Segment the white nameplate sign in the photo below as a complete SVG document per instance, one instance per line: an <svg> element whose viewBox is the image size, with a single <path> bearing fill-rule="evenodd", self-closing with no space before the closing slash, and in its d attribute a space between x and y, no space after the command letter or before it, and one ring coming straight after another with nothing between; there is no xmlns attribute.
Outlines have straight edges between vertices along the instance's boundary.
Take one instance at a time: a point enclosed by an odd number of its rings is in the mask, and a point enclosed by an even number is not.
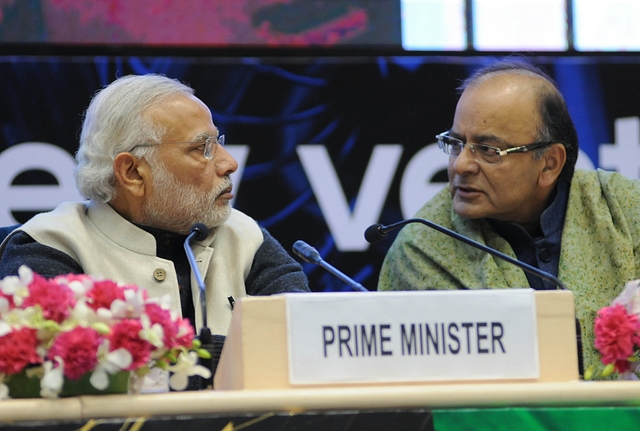
<svg viewBox="0 0 640 431"><path fill-rule="evenodd" d="M456 291L354 292L330 293L286 294L290 380L291 384L359 383L371 382L441 381L504 379L539 379L537 328L534 291L530 289L487 290Z"/></svg>

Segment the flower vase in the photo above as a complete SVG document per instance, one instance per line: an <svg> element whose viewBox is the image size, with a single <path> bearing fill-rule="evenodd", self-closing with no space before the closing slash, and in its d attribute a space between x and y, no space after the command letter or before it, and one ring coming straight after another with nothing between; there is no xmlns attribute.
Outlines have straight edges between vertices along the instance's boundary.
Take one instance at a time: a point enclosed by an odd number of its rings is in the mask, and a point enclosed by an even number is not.
<svg viewBox="0 0 640 431"><path fill-rule="evenodd" d="M40 398L40 378L36 376L28 376L26 369L18 373L10 375L6 377L4 382L9 389L9 396L12 398Z"/></svg>
<svg viewBox="0 0 640 431"><path fill-rule="evenodd" d="M89 381L92 373L91 372L84 374L79 380L64 379L64 383L59 397L68 397L84 395L117 394L128 393L130 372L119 372L109 376L109 385L105 390L100 390L93 387ZM24 369L22 372L9 376L4 380L9 389L9 396L12 398L40 398L40 378L37 376L28 376Z"/></svg>
<svg viewBox="0 0 640 431"><path fill-rule="evenodd" d="M124 394L128 393L129 382L130 376L130 372L126 372L122 371L115 374L109 375L109 386L103 390L99 390L92 386L90 382L91 372L84 374L80 379L76 380L65 379L62 390L60 394L61 397L67 397L85 395L116 394Z"/></svg>

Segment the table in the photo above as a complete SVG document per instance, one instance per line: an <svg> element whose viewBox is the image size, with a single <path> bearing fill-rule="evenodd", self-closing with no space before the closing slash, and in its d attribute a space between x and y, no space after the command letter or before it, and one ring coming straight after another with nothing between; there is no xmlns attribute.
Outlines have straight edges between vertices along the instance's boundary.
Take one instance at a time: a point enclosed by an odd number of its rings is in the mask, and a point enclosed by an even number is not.
<svg viewBox="0 0 640 431"><path fill-rule="evenodd" d="M3 430L153 430L273 430L289 431L298 430L395 430L447 431L492 429L525 430L555 429L584 431L594 429L636 430L640 421L640 382L619 381L586 382L578 381L565 383L427 384L308 389L177 392L160 394L87 396L52 400L44 399L0 400L0 424Z"/></svg>

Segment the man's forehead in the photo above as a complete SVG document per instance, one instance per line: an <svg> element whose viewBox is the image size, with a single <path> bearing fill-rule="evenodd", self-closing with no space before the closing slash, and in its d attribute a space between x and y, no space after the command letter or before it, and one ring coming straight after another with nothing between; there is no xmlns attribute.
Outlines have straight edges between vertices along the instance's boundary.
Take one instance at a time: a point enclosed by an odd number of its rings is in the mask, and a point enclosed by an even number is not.
<svg viewBox="0 0 640 431"><path fill-rule="evenodd" d="M185 110L208 109L205 104L196 97L188 94L177 94L164 97L159 99L148 108L146 109L145 114L152 116L161 116L167 113L184 112Z"/></svg>
<svg viewBox="0 0 640 431"><path fill-rule="evenodd" d="M541 119L538 104L538 98L535 89L529 84L533 81L524 82L530 77L516 76L497 76L492 79L467 88L463 93L456 108L452 130L459 137L464 137L468 141L479 143L488 141L496 143L501 138L507 142L513 141L518 142L522 139L531 139L537 135Z"/></svg>

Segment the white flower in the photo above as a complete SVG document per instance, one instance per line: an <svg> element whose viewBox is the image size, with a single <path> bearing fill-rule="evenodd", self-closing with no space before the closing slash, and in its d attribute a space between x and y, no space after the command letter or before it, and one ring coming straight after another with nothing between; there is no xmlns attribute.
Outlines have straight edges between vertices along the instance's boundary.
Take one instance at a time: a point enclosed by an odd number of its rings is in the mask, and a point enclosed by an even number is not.
<svg viewBox="0 0 640 431"><path fill-rule="evenodd" d="M143 291L139 289L135 291L131 289L125 289L124 292L125 300L115 299L111 305L111 311L114 318L138 318L144 309Z"/></svg>
<svg viewBox="0 0 640 431"><path fill-rule="evenodd" d="M54 363L51 361L47 361L43 363L44 374L40 381L41 387L40 395L44 398L57 398L61 390L64 383L63 373L64 367L64 361L58 355L54 359L59 363L59 367L54 368Z"/></svg>
<svg viewBox="0 0 640 431"><path fill-rule="evenodd" d="M160 306L162 308L166 310L172 309L171 308L171 299L170 295L167 294L160 297L158 303Z"/></svg>
<svg viewBox="0 0 640 431"><path fill-rule="evenodd" d="M38 307L33 307L32 306L25 308L13 308L2 316L3 321L8 324L14 326L23 326L36 327L43 321L42 310Z"/></svg>
<svg viewBox="0 0 640 431"><path fill-rule="evenodd" d="M0 337L6 335L11 332L11 326L4 321L0 321Z"/></svg>
<svg viewBox="0 0 640 431"><path fill-rule="evenodd" d="M113 314L111 310L101 307L96 310L96 315L97 321L98 321L106 323L110 322L113 318ZM118 300L114 300L114 302L116 301Z"/></svg>
<svg viewBox="0 0 640 431"><path fill-rule="evenodd" d="M177 359L176 364L168 367L168 370L173 373L169 380L169 384L172 389L179 391L184 390L188 384L188 377L192 375L198 375L207 379L211 377L211 372L206 367L197 364L198 358L197 353L192 351L187 353L181 352Z"/></svg>
<svg viewBox="0 0 640 431"><path fill-rule="evenodd" d="M8 311L9 311L10 304L7 298L3 297L0 297L0 314L2 314Z"/></svg>
<svg viewBox="0 0 640 431"><path fill-rule="evenodd" d="M9 390L8 386L4 383L5 374L4 373L0 373L0 400L9 398Z"/></svg>
<svg viewBox="0 0 640 431"><path fill-rule="evenodd" d="M21 265L18 270L18 275L22 283L26 286L28 286L33 280L34 279L33 272L29 267L25 265Z"/></svg>
<svg viewBox="0 0 640 431"><path fill-rule="evenodd" d="M86 305L86 301L84 298L77 301L71 313L71 319L69 319L74 326L90 326L95 323L99 321L98 317L95 311L90 307Z"/></svg>
<svg viewBox="0 0 640 431"><path fill-rule="evenodd" d="M640 313L640 280L634 280L626 283L625 287L623 291L612 303L612 305L619 304L625 306L628 312L636 315Z"/></svg>
<svg viewBox="0 0 640 431"><path fill-rule="evenodd" d="M28 284L25 284L19 277L15 276L6 276L2 281L0 285L0 289L4 295L11 296L13 297L13 300L16 306L21 306L23 302L24 298L29 296Z"/></svg>
<svg viewBox="0 0 640 431"><path fill-rule="evenodd" d="M140 338L147 341L155 347L162 348L164 345L163 338L164 340L164 330L162 326L158 323L151 325L150 319L146 313L142 313L140 317L140 323L142 324L142 328L139 332Z"/></svg>
<svg viewBox="0 0 640 431"><path fill-rule="evenodd" d="M83 298L88 290L92 287L92 282L88 280L78 281L80 280L74 280L66 284L73 292L76 299Z"/></svg>
<svg viewBox="0 0 640 431"><path fill-rule="evenodd" d="M90 378L90 382L93 387L100 390L106 389L109 385L109 381L108 374L114 374L129 367L131 364L133 359L131 353L124 348L119 348L109 352L109 342L106 341L99 346L97 354L98 358L98 363Z"/></svg>

